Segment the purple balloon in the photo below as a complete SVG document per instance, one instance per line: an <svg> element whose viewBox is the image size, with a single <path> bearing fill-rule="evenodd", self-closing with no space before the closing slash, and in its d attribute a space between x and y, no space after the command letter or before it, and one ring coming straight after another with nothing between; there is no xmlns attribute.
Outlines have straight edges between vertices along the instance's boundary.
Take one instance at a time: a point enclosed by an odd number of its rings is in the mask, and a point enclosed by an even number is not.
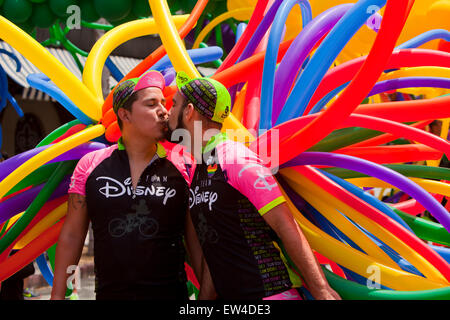
<svg viewBox="0 0 450 320"><path fill-rule="evenodd" d="M237 60L236 63L240 62L246 59L252 55L258 46L274 19L278 9L283 1L281 0L276 0L271 7L264 16L247 45L243 51L241 55Z"/></svg>
<svg viewBox="0 0 450 320"><path fill-rule="evenodd" d="M402 175L392 170L369 161L346 155L333 153L315 152L304 152L295 158L283 164L281 167L288 167L304 165L322 165L339 167L360 172L387 182L398 188L413 197L427 209L442 225L446 230L450 232L450 215L444 207L432 196L418 185Z"/></svg>
<svg viewBox="0 0 450 320"><path fill-rule="evenodd" d="M354 4L342 4L329 9L312 20L299 34L293 41L279 65L275 75L273 100L272 123L275 123L287 98L290 89L299 69L307 57L314 46L324 35L326 35Z"/></svg>
<svg viewBox="0 0 450 320"><path fill-rule="evenodd" d="M283 1L281 0L276 0L271 7L264 16L248 43L239 57L236 61L236 64L246 59L252 55L258 46L274 19L278 9ZM243 86L235 85L228 89L232 100L231 106L234 104L234 100L237 90Z"/></svg>
<svg viewBox="0 0 450 320"><path fill-rule="evenodd" d="M176 72L174 68L167 68L161 72L165 80L165 84L166 86L170 86L175 79L176 75Z"/></svg>
<svg viewBox="0 0 450 320"><path fill-rule="evenodd" d="M42 146L22 153L18 155L12 157L1 163L0 164L0 180L2 180L6 177L12 172L25 162L42 151L48 148L50 145ZM86 154L93 151L107 147L107 145L102 143L94 142L89 142L76 147L47 162L48 163L60 162L62 161L79 159Z"/></svg>
<svg viewBox="0 0 450 320"><path fill-rule="evenodd" d="M36 197L45 185L45 183L34 187L18 194L11 198L5 201L0 203L0 224L7 220L16 215L26 210L31 203ZM70 179L70 175L65 177L52 194L49 199L49 201L57 198L66 195L69 187Z"/></svg>
<svg viewBox="0 0 450 320"><path fill-rule="evenodd" d="M437 88L443 88L450 89L450 79L446 78L420 77L405 77L407 78L402 78L386 80L381 82L377 83L368 95L368 96L372 96L382 92L384 92L395 89L406 88L422 87Z"/></svg>

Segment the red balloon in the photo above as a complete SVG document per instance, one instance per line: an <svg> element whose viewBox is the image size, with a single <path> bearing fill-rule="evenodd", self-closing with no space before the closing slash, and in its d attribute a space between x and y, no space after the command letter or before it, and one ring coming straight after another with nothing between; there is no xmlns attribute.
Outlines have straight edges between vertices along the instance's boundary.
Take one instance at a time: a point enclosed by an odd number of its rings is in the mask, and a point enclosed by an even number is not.
<svg viewBox="0 0 450 320"><path fill-rule="evenodd" d="M9 258L5 261L0 264L0 282L8 278L15 273L37 258L43 252L53 245L58 240L59 234L65 219L61 219L60 221L48 229L42 234L31 242L25 247Z"/></svg>
<svg viewBox="0 0 450 320"><path fill-rule="evenodd" d="M376 146L364 147L348 147L338 150L332 152L342 154L353 156L379 164L400 163L421 161L430 160L436 160L441 159L443 152L437 150L421 144L409 144L405 145Z"/></svg>
<svg viewBox="0 0 450 320"><path fill-rule="evenodd" d="M384 69L386 70L400 68L426 66L450 67L450 55L446 53L435 50L421 49L405 49L401 50L395 50L389 60ZM367 58L367 55L344 63L328 71L318 87L307 107L305 113L309 112L315 104L329 92L354 78L356 74Z"/></svg>
<svg viewBox="0 0 450 320"><path fill-rule="evenodd" d="M368 56L363 65L349 85L329 108L324 111L318 118L285 141L284 145L280 145L279 161L283 163L292 159L324 138L337 127L339 127L365 98L383 71L390 57L405 23L410 7L410 2L406 0L388 0L382 23L374 44Z"/></svg>
<svg viewBox="0 0 450 320"><path fill-rule="evenodd" d="M217 73L221 72L222 70L226 69L234 64L242 53L245 47L253 35L259 24L264 16L265 10L269 0L262 0L257 2L256 6L250 19L248 24L245 29L243 33L236 44L219 67L216 72Z"/></svg>
<svg viewBox="0 0 450 320"><path fill-rule="evenodd" d="M428 146L443 152L449 157L450 155L450 143L443 139L426 131L422 130L396 122L390 120L359 114L351 114L338 128L353 127L361 127L384 132L388 132L396 136L405 138L422 143ZM276 141L277 146L284 146L284 148L293 148L292 145L285 145L286 141L302 128L306 126L320 116L320 112L312 115L305 116L291 120L273 128L262 135L258 139L252 143L250 147L253 151L258 153L265 163L269 163L272 149L272 140L271 135L276 130L279 136L279 141ZM445 108L449 114L448 105L448 101L450 101L450 95L446 104L442 104L441 108ZM401 104L413 104L422 100L414 100L416 101L401 102Z"/></svg>

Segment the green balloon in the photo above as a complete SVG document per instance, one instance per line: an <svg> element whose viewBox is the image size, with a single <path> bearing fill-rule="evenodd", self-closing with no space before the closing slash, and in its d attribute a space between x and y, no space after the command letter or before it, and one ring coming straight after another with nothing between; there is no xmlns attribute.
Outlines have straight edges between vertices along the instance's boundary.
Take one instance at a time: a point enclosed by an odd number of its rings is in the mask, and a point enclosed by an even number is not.
<svg viewBox="0 0 450 320"><path fill-rule="evenodd" d="M120 21L120 20L128 18L127 17L130 13L132 9L132 4L131 0L94 0L95 7L98 13L99 14L110 22Z"/></svg>
<svg viewBox="0 0 450 320"><path fill-rule="evenodd" d="M171 13L174 14L181 9L182 2L175 0L168 0L168 6L170 10Z"/></svg>
<svg viewBox="0 0 450 320"><path fill-rule="evenodd" d="M61 18L65 18L69 16L69 13L67 13L67 8L72 5L78 5L78 1L76 0L49 0L49 5L51 9L55 15Z"/></svg>
<svg viewBox="0 0 450 320"><path fill-rule="evenodd" d="M43 3L47 1L48 0L28 0L34 3Z"/></svg>
<svg viewBox="0 0 450 320"><path fill-rule="evenodd" d="M3 13L4 17L11 21L15 23L22 23L26 22L32 13L32 3L26 0L5 0L3 7Z"/></svg>
<svg viewBox="0 0 450 320"><path fill-rule="evenodd" d="M75 165L73 161L69 161L65 162L61 162L52 174L47 182L36 197L28 207L24 213L2 238L0 241L0 252L3 252L22 232L37 214L42 207L49 199L52 194L65 176L73 172Z"/></svg>
<svg viewBox="0 0 450 320"><path fill-rule="evenodd" d="M54 24L56 22L57 18L50 8L48 4L46 3L40 3L38 4L34 4L33 8L32 21L37 27L42 28L48 28Z"/></svg>
<svg viewBox="0 0 450 320"><path fill-rule="evenodd" d="M112 21L109 22L114 26L114 27L130 21L138 19L133 13L134 12L131 12L123 19Z"/></svg>
<svg viewBox="0 0 450 320"><path fill-rule="evenodd" d="M30 34L34 31L36 26L32 20L33 20L31 16L28 20L22 23L17 24L20 28L29 34Z"/></svg>
<svg viewBox="0 0 450 320"><path fill-rule="evenodd" d="M437 289L414 291L404 291L390 290L374 289L342 278L323 267L322 268L323 270L328 282L333 289L338 292L342 299L347 300L450 300L450 287L439 288Z"/></svg>
<svg viewBox="0 0 450 320"><path fill-rule="evenodd" d="M100 19L100 16L97 12L95 8L94 4L92 0L81 0L80 2L81 16L82 20L83 20L87 22L94 22Z"/></svg>
<svg viewBox="0 0 450 320"><path fill-rule="evenodd" d="M140 18L144 17L148 17L151 15L151 11L148 0L135 0L134 3L132 11L135 16Z"/></svg>

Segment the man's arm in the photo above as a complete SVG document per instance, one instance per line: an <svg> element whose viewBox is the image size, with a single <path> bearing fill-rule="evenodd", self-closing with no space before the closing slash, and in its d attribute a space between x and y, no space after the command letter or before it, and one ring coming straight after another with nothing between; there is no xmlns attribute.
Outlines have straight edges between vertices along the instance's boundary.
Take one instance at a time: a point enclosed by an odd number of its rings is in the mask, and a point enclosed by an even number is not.
<svg viewBox="0 0 450 320"><path fill-rule="evenodd" d="M205 259L203 257L202 262L202 276L200 284L200 291L198 296L198 300L213 300L217 299L217 295L208 266Z"/></svg>
<svg viewBox="0 0 450 320"><path fill-rule="evenodd" d="M215 290L209 271L209 269L204 258L201 246L198 239L189 211L188 211L186 219L185 235L186 245L189 257L195 274L200 285L200 289L198 299L201 300L208 300L215 299L216 295Z"/></svg>
<svg viewBox="0 0 450 320"><path fill-rule="evenodd" d="M300 228L292 216L286 203L282 203L269 211L263 215L264 219L277 234L282 241L285 248L290 257L301 273L311 293L315 299L322 300L340 300L339 295L330 287L318 262L317 261L307 240Z"/></svg>
<svg viewBox="0 0 450 320"><path fill-rule="evenodd" d="M78 264L82 251L89 225L89 218L87 212L85 196L74 193L70 193L68 199L68 212L58 240L55 257L55 268L53 286L51 296L51 300L56 300L65 299L65 295L67 287L66 282L69 275L67 272L69 266Z"/></svg>

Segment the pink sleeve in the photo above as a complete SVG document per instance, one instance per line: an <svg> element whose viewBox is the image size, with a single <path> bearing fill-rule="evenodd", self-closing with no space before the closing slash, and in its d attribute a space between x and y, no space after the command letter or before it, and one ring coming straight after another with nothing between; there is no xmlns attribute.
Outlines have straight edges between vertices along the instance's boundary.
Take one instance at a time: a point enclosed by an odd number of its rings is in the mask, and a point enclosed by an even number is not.
<svg viewBox="0 0 450 320"><path fill-rule="evenodd" d="M195 162L191 154L187 152L183 146L165 142L163 145L167 152L169 161L174 164L185 180L189 187L190 183L191 184L193 176L193 172L195 171Z"/></svg>
<svg viewBox="0 0 450 320"><path fill-rule="evenodd" d="M242 144L228 140L217 146L219 162L223 171L226 171L226 176L228 183L249 199L259 212L262 215L266 213L278 205L286 201L282 194L276 181L270 169L263 165L257 154L256 154Z"/></svg>
<svg viewBox="0 0 450 320"><path fill-rule="evenodd" d="M86 195L85 188L85 184L88 177L87 173L92 159L92 155L87 154L81 158L76 167L72 175L68 191L68 193L75 193L80 194L84 196Z"/></svg>
<svg viewBox="0 0 450 320"><path fill-rule="evenodd" d="M109 147L91 152L83 156L78 163L72 175L71 180L68 191L68 193L75 193L80 194L84 196L86 195L85 188L86 181L91 173L95 168L99 164L105 159L110 156L113 151L117 149L117 144Z"/></svg>

